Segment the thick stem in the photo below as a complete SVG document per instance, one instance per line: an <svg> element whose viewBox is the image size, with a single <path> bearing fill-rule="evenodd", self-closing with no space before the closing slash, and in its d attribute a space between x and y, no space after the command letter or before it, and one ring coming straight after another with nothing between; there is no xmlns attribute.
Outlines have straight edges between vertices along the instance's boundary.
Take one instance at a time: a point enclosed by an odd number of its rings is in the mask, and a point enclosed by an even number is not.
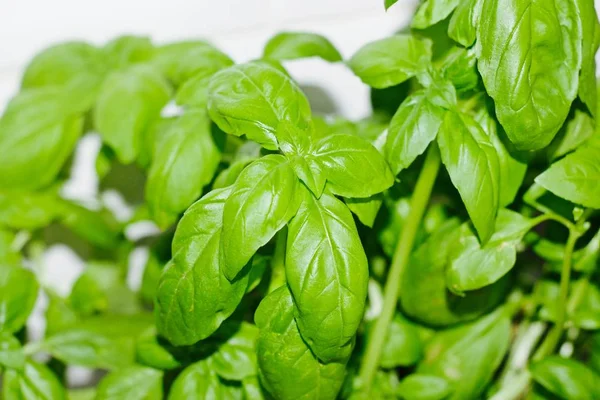
<svg viewBox="0 0 600 400"><path fill-rule="evenodd" d="M384 300L381 313L376 321L368 342L359 375L361 387L364 393L369 393L372 381L377 371L383 346L388 330L389 325L393 317L398 298L402 276L406 268L413 247L416 234L429 201L434 183L438 173L441 162L438 147L434 144L429 147L424 164L411 199L410 213L404 225L395 250L384 290Z"/></svg>
<svg viewBox="0 0 600 400"><path fill-rule="evenodd" d="M558 311L555 325L550 331L546 338L534 355L533 360L537 361L553 353L561 337L565 322L567 313L567 305L569 290L572 260L572 256L576 242L580 235L578 230L570 229L569 236L566 244L565 251L561 273L561 278L560 282L559 295L557 306Z"/></svg>

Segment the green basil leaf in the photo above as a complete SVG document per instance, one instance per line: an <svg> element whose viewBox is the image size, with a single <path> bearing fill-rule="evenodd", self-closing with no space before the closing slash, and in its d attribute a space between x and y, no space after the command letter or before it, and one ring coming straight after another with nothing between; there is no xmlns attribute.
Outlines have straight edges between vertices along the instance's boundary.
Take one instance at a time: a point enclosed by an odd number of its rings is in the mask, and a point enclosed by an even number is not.
<svg viewBox="0 0 600 400"><path fill-rule="evenodd" d="M156 296L161 274L165 266L166 262L158 257L158 256L154 251L150 251L149 257L145 266L140 289L140 296L146 304L153 304L154 300Z"/></svg>
<svg viewBox="0 0 600 400"><path fill-rule="evenodd" d="M181 366L181 362L160 342L156 334L156 330L153 326L139 338L136 343L136 360L144 365L161 370L169 370L177 368Z"/></svg>
<svg viewBox="0 0 600 400"><path fill-rule="evenodd" d="M407 315L416 320L432 326L446 326L473 319L497 305L504 297L504 290L506 283L503 279L495 284L476 291L469 292L463 297L455 295L447 290L445 272L450 252L457 242L459 237L459 222L455 219L449 219L440 227L422 244L414 251L401 282L400 301L402 308Z"/></svg>
<svg viewBox="0 0 600 400"><path fill-rule="evenodd" d="M446 398L451 394L452 390L447 380L438 376L415 373L410 375L400 382L397 392L401 397L402 399L411 400L442 400Z"/></svg>
<svg viewBox="0 0 600 400"><path fill-rule="evenodd" d="M254 159L244 159L233 163L227 168L221 171L216 177L212 187L214 189L218 189L227 187L234 184L241 173L248 165L254 161Z"/></svg>
<svg viewBox="0 0 600 400"><path fill-rule="evenodd" d="M498 126L496 121L489 113L486 107L481 107L473 117L478 123L489 139L489 140L496 150L499 164L499 207L505 207L512 204L524 180L527 169L527 164L523 163L512 156L500 138L498 131Z"/></svg>
<svg viewBox="0 0 600 400"><path fill-rule="evenodd" d="M104 142L110 146L115 152L119 161L125 164L133 162L140 152L143 132L148 128L152 120L158 118L161 110L167 103L171 94L171 90L167 82L153 69L145 65L131 67L122 71L114 72L106 78L100 89L96 106L94 110L94 123Z"/></svg>
<svg viewBox="0 0 600 400"><path fill-rule="evenodd" d="M269 150L275 150L278 146L276 131L280 122L286 121L300 128L309 128L311 113L308 101L298 86L287 76L278 70L264 63L248 63L228 68L217 73L211 79L209 87L208 110L211 118L224 132L238 136L245 134L248 138L257 142Z"/></svg>
<svg viewBox="0 0 600 400"><path fill-rule="evenodd" d="M587 113L576 109L574 116L559 133L549 148L550 157L553 161L567 154L576 149L594 135L596 127L595 122Z"/></svg>
<svg viewBox="0 0 600 400"><path fill-rule="evenodd" d="M286 286L282 286L265 297L260 304L255 314L255 321L260 331L257 346L257 354L260 380L269 393L275 398L286 399L334 399L339 391L343 382L345 373L345 363L334 362L325 364L319 361L307 346L299 332L294 317L294 306L292 298Z"/></svg>
<svg viewBox="0 0 600 400"><path fill-rule="evenodd" d="M224 398L224 389L216 373L212 368L211 363L205 360L201 360L187 367L177 378L174 382L171 388L168 399L175 400L190 398L217 399Z"/></svg>
<svg viewBox="0 0 600 400"><path fill-rule="evenodd" d="M411 27L418 29L425 29L443 20L450 15L450 14L458 5L460 0L425 0L420 6L412 20Z"/></svg>
<svg viewBox="0 0 600 400"><path fill-rule="evenodd" d="M595 56L598 50L600 43L600 27L597 14L593 2L585 0L578 0L573 2L577 10L577 15L581 21L582 33L581 41L582 49L582 61L579 79L579 89L578 94L580 98L586 105L591 114L595 117L597 116L597 99L596 76L596 69Z"/></svg>
<svg viewBox="0 0 600 400"><path fill-rule="evenodd" d="M39 345L41 350L47 352L56 358L70 365L75 365L95 368L112 369L132 364L134 360L130 358L127 354L122 354L119 348L114 341L101 334L91 331L76 328L60 332L46 339Z"/></svg>
<svg viewBox="0 0 600 400"><path fill-rule="evenodd" d="M139 366L132 366L111 372L99 383L96 400L159 400L163 398L162 372L151 368Z"/></svg>
<svg viewBox="0 0 600 400"><path fill-rule="evenodd" d="M65 201L61 203L60 222L65 226L69 228L77 235L100 248L109 250L117 247L122 237L122 225L109 210L103 208L97 211L92 210L73 202ZM50 204L54 203L50 200Z"/></svg>
<svg viewBox="0 0 600 400"><path fill-rule="evenodd" d="M204 112L194 112L188 111L169 126L160 142L153 157L146 185L146 197L150 213L160 227L165 228L172 224L183 211L200 196L204 187L210 183L219 163L221 154L212 137L210 121Z"/></svg>
<svg viewBox="0 0 600 400"><path fill-rule="evenodd" d="M332 193L346 197L356 197L363 198L379 193L393 185L394 178L386 162L377 149L366 141L356 136L345 134L336 134L324 137L315 144L312 155L321 168L322 172L327 177L327 186Z"/></svg>
<svg viewBox="0 0 600 400"><path fill-rule="evenodd" d="M600 396L600 377L586 366L577 361L556 356L550 356L532 364L529 369L534 380L552 393L566 399L592 399Z"/></svg>
<svg viewBox="0 0 600 400"><path fill-rule="evenodd" d="M301 32L282 32L272 37L265 46L263 57L275 60L290 60L302 58L318 57L326 61L333 62L342 61L342 56L329 40L323 36L318 34Z"/></svg>
<svg viewBox="0 0 600 400"><path fill-rule="evenodd" d="M20 264L22 260L19 252L15 247L15 241L21 244L21 239L26 236L18 236L8 230L4 230L0 228L0 264Z"/></svg>
<svg viewBox="0 0 600 400"><path fill-rule="evenodd" d="M397 35L369 43L357 51L348 62L349 67L363 82L372 87L382 89L399 84L427 69L431 62L432 50L432 43L428 40L419 38L409 35Z"/></svg>
<svg viewBox="0 0 600 400"><path fill-rule="evenodd" d="M384 6L386 10L387 10L397 2L399 0L384 0Z"/></svg>
<svg viewBox="0 0 600 400"><path fill-rule="evenodd" d="M598 209L600 206L600 166L598 163L600 156L600 148L589 146L581 148L558 161L554 163L544 172L535 179L536 183L559 197L584 206Z"/></svg>
<svg viewBox="0 0 600 400"><path fill-rule="evenodd" d="M217 330L223 321L233 313L245 293L248 283L248 274L242 274L230 283L223 273L224 266L220 257L220 246L224 203L232 190L228 188L215 190L206 195L188 209L179 223L173 241L173 258L164 269L158 288L156 304L157 326L159 332L175 345L189 345L207 337Z"/></svg>
<svg viewBox="0 0 600 400"><path fill-rule="evenodd" d="M48 48L36 55L26 68L23 75L22 84L22 88L34 88L46 86L65 85L75 80L84 78L100 80L106 73L108 67L105 61L101 50L89 44L82 42L66 42Z"/></svg>
<svg viewBox="0 0 600 400"><path fill-rule="evenodd" d="M465 291L475 290L491 284L497 281L514 267L516 260L517 247L521 242L524 236L531 227L531 221L517 213L506 209L501 209L498 214L495 225L494 233L483 247L468 225L462 225L459 242L450 253L450 262L446 271L447 287L454 292L461 293Z"/></svg>
<svg viewBox="0 0 600 400"><path fill-rule="evenodd" d="M423 354L423 345L419 336L417 326L399 314L397 313L389 325L380 360L380 366L386 369L390 369L402 366L406 367L416 364L421 358ZM366 337L367 341L370 335L368 333Z"/></svg>
<svg viewBox="0 0 600 400"><path fill-rule="evenodd" d="M244 395L245 400L264 400L265 398L258 380L256 376L252 376L254 377L245 378L242 383L243 387Z"/></svg>
<svg viewBox="0 0 600 400"><path fill-rule="evenodd" d="M18 339L8 332L0 332L0 375L3 371L3 367L7 367L9 369L14 369L20 371L22 371L25 365L25 355L22 349L21 344Z"/></svg>
<svg viewBox="0 0 600 400"><path fill-rule="evenodd" d="M442 161L447 169L453 184L459 192L482 243L487 242L492 235L499 204L499 163L497 153L489 138L476 121L466 115L453 112L447 112L437 137Z"/></svg>
<svg viewBox="0 0 600 400"><path fill-rule="evenodd" d="M470 324L445 331L440 332L429 341L423 361L417 368L417 373L438 376L448 381L454 389L448 400L471 399L480 397L504 358L509 346L511 338L511 327L510 320L504 309L498 309L497 311Z"/></svg>
<svg viewBox="0 0 600 400"><path fill-rule="evenodd" d="M315 157L309 154L310 155L296 156L290 157L290 163L296 175L309 189L316 197L321 197L327 181L326 176L321 166L317 161Z"/></svg>
<svg viewBox="0 0 600 400"><path fill-rule="evenodd" d="M468 92L477 88L479 84L479 75L476 68L476 54L474 49L467 49L460 47L451 47L440 62L442 67L441 72L444 79L450 82L455 86L456 90L460 93Z"/></svg>
<svg viewBox="0 0 600 400"><path fill-rule="evenodd" d="M57 377L47 366L33 362L27 361L22 371L10 370L6 371L3 382L3 397L8 400L12 399L60 400L66 400L66 394L64 389Z"/></svg>
<svg viewBox="0 0 600 400"><path fill-rule="evenodd" d="M52 189L41 192L24 192L16 191L0 192L0 226L16 229L35 230L46 226L59 217L62 204L57 195L56 190Z"/></svg>
<svg viewBox="0 0 600 400"><path fill-rule="evenodd" d="M577 285L583 285L584 287L583 293L581 296L581 302L569 317L572 321L574 325L582 329L591 330L595 330L600 329L600 289L595 285L584 280L573 282L573 291L580 288L576 288Z"/></svg>
<svg viewBox="0 0 600 400"><path fill-rule="evenodd" d="M82 110L78 108L80 103L85 101L77 95L69 96L69 91L63 87L50 86L37 89L25 90L10 101L0 121L0 146L2 153L0 160L0 186L4 189L37 189L48 185L54 180L73 151L82 131L83 123Z"/></svg>
<svg viewBox="0 0 600 400"><path fill-rule="evenodd" d="M476 41L476 30L477 22L479 18L481 5L484 0L461 0L456 8L449 21L448 30L449 37L463 46L470 47Z"/></svg>
<svg viewBox="0 0 600 400"><path fill-rule="evenodd" d="M256 365L256 354L255 345L258 334L257 328L253 325L243 322L238 330L223 344L219 348L215 354L211 355L210 360L212 369L223 379L239 381L257 374Z"/></svg>
<svg viewBox="0 0 600 400"><path fill-rule="evenodd" d="M578 13L575 1L559 5L553 0L540 2L531 0L485 0L482 5L477 34L478 67L488 93L495 101L497 118L505 129L508 137L519 150L536 150L548 145L561 127L577 94L582 57L581 42L582 38L581 23L576 17Z"/></svg>
<svg viewBox="0 0 600 400"><path fill-rule="evenodd" d="M363 315L367 290L368 272L367 261L351 214L346 206L332 195L325 193L317 200L311 195L307 193L297 214L289 223L285 265L287 281L294 299L296 320L303 338L319 359L325 362L347 358L352 350L355 335Z"/></svg>
<svg viewBox="0 0 600 400"><path fill-rule="evenodd" d="M19 331L24 325L35 304L38 292L38 284L33 273L19 266L8 264L3 264L0 268L0 332L4 332L13 333Z"/></svg>
<svg viewBox="0 0 600 400"><path fill-rule="evenodd" d="M223 212L223 229L221 237L221 244L223 264L223 272L228 279L233 280L260 247L266 244L297 212L300 199L299 193L300 185L289 163L283 155L268 155L252 163L241 173L231 191L230 195L226 201Z"/></svg>
<svg viewBox="0 0 600 400"><path fill-rule="evenodd" d="M437 87L433 87L413 93L403 102L391 120L385 144L385 155L395 176L401 171L411 165L414 160L425 151L428 146L435 138L444 119L446 109L456 102L456 93L451 84L445 83ZM438 102L437 99L448 99L448 102Z"/></svg>
<svg viewBox="0 0 600 400"><path fill-rule="evenodd" d="M167 44L156 49L155 54L151 63L177 87L189 80L201 76L208 77L223 68L233 65L233 61L225 54L210 44L202 41L186 41Z"/></svg>
<svg viewBox="0 0 600 400"><path fill-rule="evenodd" d="M358 218L364 225L372 228L378 213L383 203L383 195L379 193L366 198L348 198L344 199L347 206Z"/></svg>
<svg viewBox="0 0 600 400"><path fill-rule="evenodd" d="M113 69L125 68L133 64L145 62L149 61L154 56L154 47L151 42L150 38L141 36L124 35L116 38L107 43L102 50L104 54L107 64Z"/></svg>

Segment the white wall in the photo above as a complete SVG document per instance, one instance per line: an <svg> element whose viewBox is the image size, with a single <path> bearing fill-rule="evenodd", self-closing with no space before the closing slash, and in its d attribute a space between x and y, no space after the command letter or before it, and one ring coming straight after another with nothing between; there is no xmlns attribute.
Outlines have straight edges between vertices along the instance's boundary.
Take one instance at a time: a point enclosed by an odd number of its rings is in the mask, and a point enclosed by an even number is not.
<svg viewBox="0 0 600 400"><path fill-rule="evenodd" d="M386 13L383 7L383 0L107 0L101 1L79 0L0 0L0 110L17 90L21 72L28 61L39 51L50 44L67 40L81 39L100 44L120 34L133 34L148 35L157 43L189 38L207 38L239 62L260 56L263 46L270 36L281 30L298 30L311 31L324 34L339 48L344 57L349 57L362 45L369 41L389 35L409 21L418 0L401 0ZM291 73L303 84L320 85L335 99L341 113L348 117L362 117L368 113L368 89L342 65L328 65L315 59L291 63Z"/></svg>

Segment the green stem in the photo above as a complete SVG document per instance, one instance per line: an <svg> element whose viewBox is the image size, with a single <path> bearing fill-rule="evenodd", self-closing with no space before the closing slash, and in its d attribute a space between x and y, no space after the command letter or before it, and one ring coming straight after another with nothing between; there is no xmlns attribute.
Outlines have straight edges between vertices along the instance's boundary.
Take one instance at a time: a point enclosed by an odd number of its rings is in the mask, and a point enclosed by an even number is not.
<svg viewBox="0 0 600 400"><path fill-rule="evenodd" d="M565 322L567 313L567 306L573 253L576 242L581 234L579 230L575 229L570 229L568 239L565 247L565 251L561 273L561 278L560 282L559 295L557 306L558 311L555 324L546 338L534 355L533 360L535 361L540 360L553 353L561 337Z"/></svg>
<svg viewBox="0 0 600 400"><path fill-rule="evenodd" d="M399 293L402 276L407 266L414 243L416 234L429 201L434 183L438 173L441 162L438 148L434 143L428 150L425 161L411 199L410 212L400 235L393 257L384 291L384 300L381 313L376 321L368 342L359 375L362 390L366 393L370 392L372 381L377 371L382 350L389 326L395 311Z"/></svg>
<svg viewBox="0 0 600 400"><path fill-rule="evenodd" d="M285 275L285 258L287 238L287 227L285 227L276 234L275 248L271 265L271 278L268 290L268 294L274 290L280 287L286 282Z"/></svg>

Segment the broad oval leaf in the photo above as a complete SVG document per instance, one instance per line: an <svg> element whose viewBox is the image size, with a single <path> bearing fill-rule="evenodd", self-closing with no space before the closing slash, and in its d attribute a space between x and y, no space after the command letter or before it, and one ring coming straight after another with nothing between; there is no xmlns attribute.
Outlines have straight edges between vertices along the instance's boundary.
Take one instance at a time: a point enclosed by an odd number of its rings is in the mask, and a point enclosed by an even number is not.
<svg viewBox="0 0 600 400"><path fill-rule="evenodd" d="M596 124L593 118L586 112L579 110L575 110L573 118L565 124L548 149L549 157L553 161L575 150L593 136L594 136L596 128Z"/></svg>
<svg viewBox="0 0 600 400"><path fill-rule="evenodd" d="M127 164L133 162L140 152L142 144L142 135L152 121L159 117L161 109L168 103L171 93L171 88L161 75L154 69L145 65L131 67L125 70L114 72L108 76L101 86L93 117L95 126L102 137L104 142L112 148L121 162Z"/></svg>
<svg viewBox="0 0 600 400"><path fill-rule="evenodd" d="M319 165L327 181L327 186L332 193L346 197L354 197L365 198L383 191L393 185L394 178L385 160L376 148L365 140L356 136L347 134L333 134L323 138L316 143L310 155Z"/></svg>
<svg viewBox="0 0 600 400"><path fill-rule="evenodd" d="M245 293L248 282L248 275L244 274L230 282L223 273L224 268L220 255L220 246L224 204L232 188L214 190L206 195L188 209L179 223L173 241L173 258L164 269L158 286L156 305L157 327L159 332L175 345L190 345L209 336L218 329L222 322L233 313Z"/></svg>
<svg viewBox="0 0 600 400"><path fill-rule="evenodd" d="M372 87L382 89L399 84L427 69L430 64L432 55L432 43L428 40L419 38L409 35L395 35L390 37L372 42L364 46L356 52L348 62L349 67L363 82Z"/></svg>
<svg viewBox="0 0 600 400"><path fill-rule="evenodd" d="M52 188L48 190L35 192L13 191L0 192L0 225L17 230L33 230L42 228L59 218L61 212L62 202L59 198L56 188Z"/></svg>
<svg viewBox="0 0 600 400"><path fill-rule="evenodd" d="M7 332L0 332L0 374L4 373L4 367L17 370L22 371L25 366L25 355L20 342L15 336Z"/></svg>
<svg viewBox="0 0 600 400"><path fill-rule="evenodd" d="M25 364L23 371L9 370L4 374L3 385L3 399L14 399L59 400L66 400L67 398L64 388L55 374L45 365L30 361Z"/></svg>
<svg viewBox="0 0 600 400"><path fill-rule="evenodd" d="M4 189L38 189L51 183L56 177L72 152L82 132L83 124L82 110L72 103L82 100L77 96L70 97L67 88L51 86L38 89L25 90L11 100L0 120L0 148L2 152L0 159L0 186Z"/></svg>
<svg viewBox="0 0 600 400"><path fill-rule="evenodd" d="M470 47L476 41L476 29L480 11L481 5L484 0L461 0L456 8L449 21L448 30L449 37L463 46Z"/></svg>
<svg viewBox="0 0 600 400"><path fill-rule="evenodd" d="M150 213L153 218L161 227L166 228L176 220L177 216L200 196L204 187L211 181L220 161L220 151L212 137L210 121L204 112L196 111L188 111L168 127L155 151L151 165L146 186L146 197Z"/></svg>
<svg viewBox="0 0 600 400"><path fill-rule="evenodd" d="M211 118L224 132L238 136L245 135L270 150L275 150L278 146L276 131L280 122L286 121L301 128L308 128L311 116L310 104L298 86L287 76L279 70L264 63L255 62L233 66L215 74L211 79L209 87L208 110Z"/></svg>
<svg viewBox="0 0 600 400"><path fill-rule="evenodd" d="M340 200L325 192L318 200L307 193L297 214L288 225L288 234L285 269L287 281L294 299L296 320L303 338L319 359L328 362L347 358L352 350L354 337L363 316L368 280L368 269L366 257L353 220L348 208Z"/></svg>
<svg viewBox="0 0 600 400"><path fill-rule="evenodd" d="M133 366L113 371L103 378L99 384L96 399L99 400L121 400L125 399L132 400L159 400L163 399L162 372L151 368L139 366Z"/></svg>
<svg viewBox="0 0 600 400"><path fill-rule="evenodd" d="M384 148L386 157L394 174L398 174L402 170L411 165L414 160L426 150L428 146L435 138L444 119L446 108L452 105L451 100L445 105L438 102L436 98L448 99L456 101L455 91L451 84L445 83L437 87L433 87L411 94L401 105L391 120Z"/></svg>
<svg viewBox="0 0 600 400"><path fill-rule="evenodd" d="M573 2L577 8L578 13L582 26L582 37L581 41L582 49L582 62L579 80L579 89L578 93L579 97L587 107L590 113L597 118L597 96L596 73L596 67L595 56L598 50L600 43L600 27L597 14L594 6L594 2L586 0L577 0Z"/></svg>
<svg viewBox="0 0 600 400"><path fill-rule="evenodd" d="M38 292L38 284L33 273L27 270L22 267L9 264L0 264L0 331L12 333L19 331L24 325L35 304Z"/></svg>
<svg viewBox="0 0 600 400"><path fill-rule="evenodd" d="M311 351L304 341L298 330L294 316L294 304L287 286L283 286L271 293L263 299L255 313L255 320L259 330L259 336L257 344L259 375L261 382L267 390L274 398L283 399L331 399L335 399L342 385L345 374L345 363L334 362L325 364L320 362Z"/></svg>
<svg viewBox="0 0 600 400"><path fill-rule="evenodd" d="M101 50L96 47L84 42L66 42L48 48L35 56L27 66L23 75L22 84L22 88L32 88L46 86L55 86L65 85L77 79L85 78L99 80L105 75L108 69Z"/></svg>
<svg viewBox="0 0 600 400"><path fill-rule="evenodd" d="M522 239L531 227L531 221L520 214L503 208L498 214L493 235L483 247L468 225L462 225L460 237L455 247L451 251L449 264L446 270L446 279L448 288L454 292L461 292L479 289L497 281L512 269L516 261L517 246L521 243Z"/></svg>
<svg viewBox="0 0 600 400"><path fill-rule="evenodd" d="M566 119L571 103L577 95L582 57L582 29L575 2L523 0L485 0L482 6L477 33L478 67L488 93L495 101L497 118L505 129L509 139L521 150L537 150L549 144Z"/></svg>
<svg viewBox="0 0 600 400"><path fill-rule="evenodd" d="M221 237L221 245L223 261L223 272L228 279L233 280L260 247L266 244L297 212L300 198L299 194L301 186L294 172L286 158L280 155L268 155L252 163L241 173L231 191L230 195L225 203L223 214L223 229Z"/></svg>
<svg viewBox="0 0 600 400"><path fill-rule="evenodd" d="M506 281L502 280L488 287L475 291L468 292L464 297L453 294L447 290L445 272L450 252L455 245L458 239L460 223L455 219L449 219L441 226L422 244L413 252L401 282L400 299L401 306L405 313L413 319L431 326L442 327L474 319L497 305L504 297L504 290L506 286Z"/></svg>
<svg viewBox="0 0 600 400"><path fill-rule="evenodd" d="M461 0L425 0L420 6L412 20L411 27L418 29L425 29L445 19L457 6Z"/></svg>
<svg viewBox="0 0 600 400"><path fill-rule="evenodd" d="M497 152L490 140L477 122L467 115L454 112L447 112L437 137L442 161L446 167L453 185L457 188L482 243L486 243L493 233L495 221L499 205L499 178L500 172Z"/></svg>
<svg viewBox="0 0 600 400"><path fill-rule="evenodd" d="M423 354L423 345L419 335L418 327L397 312L389 326L380 360L380 366L386 369L390 369L403 366L406 367L416 364L421 358ZM364 338L369 341L370 332Z"/></svg>
<svg viewBox="0 0 600 400"><path fill-rule="evenodd" d="M373 227L376 218L383 203L383 194L381 193L365 198L348 198L344 199L347 206L358 218L362 224L371 228Z"/></svg>
<svg viewBox="0 0 600 400"><path fill-rule="evenodd" d="M547 190L562 198L583 206L600 209L600 148L589 146L581 148L558 161L554 163L544 172L535 179L535 182Z"/></svg>
<svg viewBox="0 0 600 400"><path fill-rule="evenodd" d="M282 32L272 37L265 46L263 57L275 60L290 60L302 58L318 57L326 61L333 62L342 61L342 56L329 40L323 36L318 34L302 32Z"/></svg>
<svg viewBox="0 0 600 400"><path fill-rule="evenodd" d="M417 373L438 376L448 381L454 389L448 400L476 399L480 397L504 358L510 344L511 336L511 327L510 320L505 310L501 308L494 312L470 324L440 332L429 341L424 358L417 368Z"/></svg>
<svg viewBox="0 0 600 400"><path fill-rule="evenodd" d="M102 50L109 66L115 69L124 68L133 64L144 62L146 62L152 58L154 54L154 47L151 42L150 38L142 36L125 35L116 38L107 43Z"/></svg>
<svg viewBox="0 0 600 400"><path fill-rule="evenodd" d="M596 374L593 370L578 361L557 356L550 356L532 364L529 369L534 380L540 384L550 392L565 399L592 399L600 397L600 376Z"/></svg>

